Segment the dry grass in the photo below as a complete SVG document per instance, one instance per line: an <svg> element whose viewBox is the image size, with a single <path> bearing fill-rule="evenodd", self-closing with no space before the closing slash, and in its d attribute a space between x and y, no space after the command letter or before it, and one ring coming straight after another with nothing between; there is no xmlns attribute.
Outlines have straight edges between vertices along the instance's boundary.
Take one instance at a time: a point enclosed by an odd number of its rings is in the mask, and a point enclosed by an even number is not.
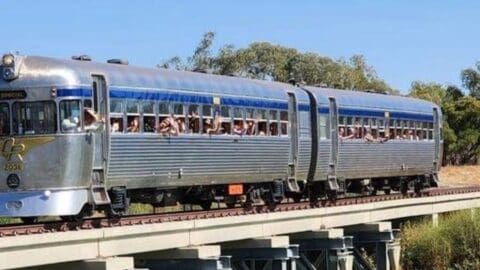
<svg viewBox="0 0 480 270"><path fill-rule="evenodd" d="M468 166L448 166L442 168L439 175L441 184L443 186L453 186L451 185L459 186L480 185L480 165L470 165Z"/></svg>

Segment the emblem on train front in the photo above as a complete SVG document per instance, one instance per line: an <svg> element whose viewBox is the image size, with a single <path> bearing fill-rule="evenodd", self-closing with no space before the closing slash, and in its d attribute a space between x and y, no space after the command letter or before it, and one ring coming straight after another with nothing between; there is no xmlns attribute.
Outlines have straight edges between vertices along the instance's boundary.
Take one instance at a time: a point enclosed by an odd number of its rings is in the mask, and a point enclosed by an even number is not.
<svg viewBox="0 0 480 270"><path fill-rule="evenodd" d="M52 141L55 137L37 137L33 138L23 138L18 140L18 141L14 138L8 138L0 142L1 148L1 155L5 158L6 162L4 166L4 170L8 172L21 171L24 169L24 165L23 158L31 149L35 147Z"/></svg>

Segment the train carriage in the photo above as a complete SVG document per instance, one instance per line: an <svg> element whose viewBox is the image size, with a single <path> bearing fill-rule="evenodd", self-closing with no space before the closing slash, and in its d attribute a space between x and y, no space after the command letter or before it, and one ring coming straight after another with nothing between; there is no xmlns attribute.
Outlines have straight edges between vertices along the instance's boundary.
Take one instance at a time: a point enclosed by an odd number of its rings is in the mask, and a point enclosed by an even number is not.
<svg viewBox="0 0 480 270"><path fill-rule="evenodd" d="M332 179L329 188L341 188L359 191L366 188L374 192L380 189L390 192L391 188L406 188L406 185L417 185L417 189L427 186L435 185L438 180L437 173L440 167L441 159L442 132L441 109L436 105L427 101L404 97L362 92L312 87L305 86L306 90L311 92L317 99L323 100L318 111L320 133L319 140L318 161L314 179ZM330 125L331 133L321 130L326 129ZM327 148L330 155L325 155ZM328 96L328 104L324 101Z"/></svg>

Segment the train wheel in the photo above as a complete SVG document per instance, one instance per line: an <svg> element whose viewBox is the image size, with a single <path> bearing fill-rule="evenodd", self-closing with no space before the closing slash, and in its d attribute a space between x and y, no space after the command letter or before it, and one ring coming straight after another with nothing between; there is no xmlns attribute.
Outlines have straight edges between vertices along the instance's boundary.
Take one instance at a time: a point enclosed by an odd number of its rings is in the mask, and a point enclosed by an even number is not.
<svg viewBox="0 0 480 270"><path fill-rule="evenodd" d="M327 193L327 199L334 202L335 201L337 200L338 196L338 194L336 190L328 190Z"/></svg>
<svg viewBox="0 0 480 270"><path fill-rule="evenodd" d="M409 182L406 180L402 180L400 186L400 190L403 195L407 195L409 188Z"/></svg>
<svg viewBox="0 0 480 270"><path fill-rule="evenodd" d="M232 209L230 208L235 208L236 203L226 203L227 208Z"/></svg>
<svg viewBox="0 0 480 270"><path fill-rule="evenodd" d="M22 217L19 219L21 219L23 223L28 224L33 224L38 222L38 217Z"/></svg>
<svg viewBox="0 0 480 270"><path fill-rule="evenodd" d="M212 201L206 200L205 201L201 201L199 204L202 209L202 210L206 211L210 210L212 205Z"/></svg>

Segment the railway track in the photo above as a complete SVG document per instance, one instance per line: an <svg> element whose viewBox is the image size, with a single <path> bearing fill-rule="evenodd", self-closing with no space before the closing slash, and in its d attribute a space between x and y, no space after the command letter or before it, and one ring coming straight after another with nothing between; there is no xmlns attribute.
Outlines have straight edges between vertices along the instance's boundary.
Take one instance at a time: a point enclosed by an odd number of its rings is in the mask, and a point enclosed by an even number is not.
<svg viewBox="0 0 480 270"><path fill-rule="evenodd" d="M294 203L285 203L279 204L273 210L264 205L254 207L250 209L246 209L241 207L233 208L222 208L205 211L176 212L127 216L116 218L108 218L102 217L85 219L79 222L52 221L28 225L24 224L10 224L0 226L0 238L5 237L12 237L22 235L40 234L71 231L90 230L100 228L149 224L200 219L205 219L234 216L248 215L252 215L260 213L277 212L295 211L321 207L326 207L355 205L376 202L398 200L419 197L438 196L476 192L480 192L480 186L470 186L466 187L446 187L423 190L420 194L410 193L403 195L398 193L386 195L364 196L341 198L335 201L320 200L317 205L312 205L309 201Z"/></svg>

